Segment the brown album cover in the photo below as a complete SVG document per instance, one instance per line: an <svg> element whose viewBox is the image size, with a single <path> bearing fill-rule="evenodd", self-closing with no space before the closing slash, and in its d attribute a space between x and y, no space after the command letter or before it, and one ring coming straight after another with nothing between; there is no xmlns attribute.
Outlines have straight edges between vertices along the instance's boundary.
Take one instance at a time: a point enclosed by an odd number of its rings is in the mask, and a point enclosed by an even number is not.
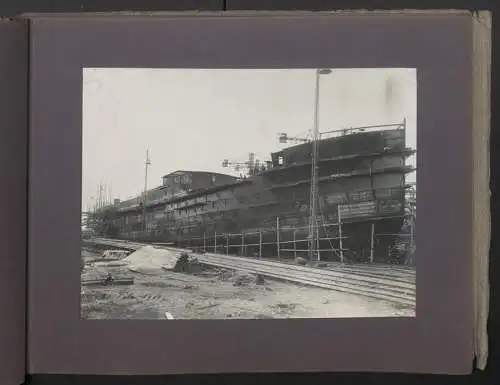
<svg viewBox="0 0 500 385"><path fill-rule="evenodd" d="M487 195L486 164L473 155L487 142L486 119L474 121L475 114L487 111L488 50L482 50L480 67L472 59L478 48L473 14L458 12L215 13L30 15L30 96L28 369L30 373L123 374L349 371L469 374L476 355L485 361L484 331L486 296L473 298L485 268L473 269L473 248L480 254L488 240L474 236L473 226L484 226L486 215L474 215ZM472 140L477 125L479 140Z"/></svg>
<svg viewBox="0 0 500 385"><path fill-rule="evenodd" d="M26 232L27 224L27 100L28 58L28 30L26 22L0 19L0 169L0 232L1 236L0 269L0 384L21 384L25 377L26 337L25 319L26 305L25 299L27 240Z"/></svg>

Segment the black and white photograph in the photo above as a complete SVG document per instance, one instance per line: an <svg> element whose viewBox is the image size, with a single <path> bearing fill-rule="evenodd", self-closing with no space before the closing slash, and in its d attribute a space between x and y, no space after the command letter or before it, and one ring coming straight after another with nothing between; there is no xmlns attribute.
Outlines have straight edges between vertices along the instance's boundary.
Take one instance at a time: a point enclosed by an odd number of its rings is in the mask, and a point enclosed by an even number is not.
<svg viewBox="0 0 500 385"><path fill-rule="evenodd" d="M406 317L416 317L417 75L415 68L208 69L118 68L84 68L82 72L82 191L81 214L81 318L86 319L155 319L160 320Z"/></svg>

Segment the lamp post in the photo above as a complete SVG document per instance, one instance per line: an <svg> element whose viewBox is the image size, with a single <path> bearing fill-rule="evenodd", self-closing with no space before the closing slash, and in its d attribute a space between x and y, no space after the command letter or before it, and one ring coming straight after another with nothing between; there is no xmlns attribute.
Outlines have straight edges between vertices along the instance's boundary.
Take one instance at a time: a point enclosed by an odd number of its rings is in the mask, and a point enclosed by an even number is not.
<svg viewBox="0 0 500 385"><path fill-rule="evenodd" d="M317 223L318 186L318 141L320 136L319 133L319 97L320 79L321 75L327 75L333 72L331 69L316 69L315 74L315 87L313 132L312 149L311 183L310 196L310 207L309 230L309 258L312 262L314 258L316 249L316 258L318 262L320 260L319 247L319 231Z"/></svg>
<svg viewBox="0 0 500 385"><path fill-rule="evenodd" d="M149 147L146 152L145 169L144 191L143 206L143 228L144 234L147 230L147 213L146 208L147 204L147 200L148 178L148 169L150 165L151 165Z"/></svg>

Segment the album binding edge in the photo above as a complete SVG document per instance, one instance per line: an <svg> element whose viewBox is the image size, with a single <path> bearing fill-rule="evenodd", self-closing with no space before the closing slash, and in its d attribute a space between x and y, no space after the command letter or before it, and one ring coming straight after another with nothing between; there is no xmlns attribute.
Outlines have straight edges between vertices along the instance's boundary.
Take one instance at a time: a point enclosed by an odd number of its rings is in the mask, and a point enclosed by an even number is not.
<svg viewBox="0 0 500 385"><path fill-rule="evenodd" d="M490 11L481 11L473 14L473 90L472 94L473 116L472 144L473 148L473 256L472 260L474 323L474 353L477 369L484 370L486 366L488 355L488 340L487 327L489 307L489 252L491 233L490 192L490 158L489 147L491 104L490 100L491 80L491 30L492 26L491 15Z"/></svg>
<svg viewBox="0 0 500 385"><path fill-rule="evenodd" d="M0 19L0 78L2 82L0 89L0 178L2 184L0 191L0 237L2 245L0 275L0 384L12 385L23 383L26 375L26 302L27 218L27 154L28 140L27 136L28 46L28 26L26 22L9 19Z"/></svg>

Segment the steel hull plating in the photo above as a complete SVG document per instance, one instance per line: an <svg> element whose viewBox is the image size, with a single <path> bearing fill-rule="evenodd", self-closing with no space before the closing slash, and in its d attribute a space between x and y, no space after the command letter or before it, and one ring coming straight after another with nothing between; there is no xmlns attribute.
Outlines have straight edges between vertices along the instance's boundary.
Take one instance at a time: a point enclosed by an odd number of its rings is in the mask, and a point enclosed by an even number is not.
<svg viewBox="0 0 500 385"><path fill-rule="evenodd" d="M290 257L307 255L311 175L311 143L304 143L272 154L272 166L265 170L260 169L244 179L222 185L187 191L181 196L166 196L147 200L146 208L140 204L102 209L101 233L109 237L152 242L172 242L177 245L210 250L222 250L230 254ZM319 182L317 229L320 239L319 246L321 258L327 260L402 262L405 253L395 249L403 237L407 245L414 235L404 229L407 218L405 174L412 170L404 160L415 151L405 148L405 131L397 129L320 140L318 170Z"/></svg>

